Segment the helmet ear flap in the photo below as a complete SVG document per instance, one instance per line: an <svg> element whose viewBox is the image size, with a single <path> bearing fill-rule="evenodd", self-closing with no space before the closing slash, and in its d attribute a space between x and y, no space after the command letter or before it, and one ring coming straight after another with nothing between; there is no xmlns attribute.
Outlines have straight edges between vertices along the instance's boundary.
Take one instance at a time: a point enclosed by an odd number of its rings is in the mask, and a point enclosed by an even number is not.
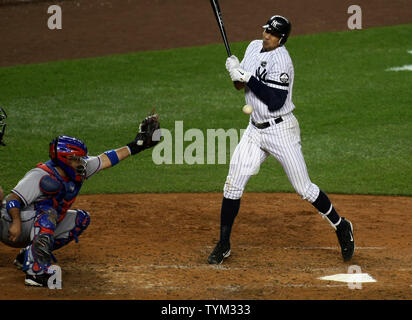
<svg viewBox="0 0 412 320"><path fill-rule="evenodd" d="M59 137L57 137L51 141L49 147L49 156L50 158L53 162L57 162L57 149Z"/></svg>

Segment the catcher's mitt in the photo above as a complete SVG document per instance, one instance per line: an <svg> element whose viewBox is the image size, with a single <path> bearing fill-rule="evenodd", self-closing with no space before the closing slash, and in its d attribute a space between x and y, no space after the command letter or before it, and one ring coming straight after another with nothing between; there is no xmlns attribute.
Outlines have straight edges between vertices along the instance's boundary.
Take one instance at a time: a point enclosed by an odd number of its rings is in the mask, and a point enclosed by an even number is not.
<svg viewBox="0 0 412 320"><path fill-rule="evenodd" d="M159 119L159 115L154 113L154 109L151 114L144 119L139 126L139 130L134 140L127 145L130 148L132 156L133 155L141 151L154 146L160 141L161 136Z"/></svg>

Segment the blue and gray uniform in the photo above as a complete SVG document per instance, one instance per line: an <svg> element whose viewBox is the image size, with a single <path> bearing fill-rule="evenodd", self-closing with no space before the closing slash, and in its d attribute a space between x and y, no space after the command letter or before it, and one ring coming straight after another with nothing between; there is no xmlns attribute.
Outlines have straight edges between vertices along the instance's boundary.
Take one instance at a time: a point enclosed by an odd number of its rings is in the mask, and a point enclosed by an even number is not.
<svg viewBox="0 0 412 320"><path fill-rule="evenodd" d="M70 210L70 207L81 188L82 183L75 183L60 176L57 170L53 169L53 163L49 161L29 171L26 174L11 191L20 198L23 203L20 212L20 216L22 224L22 232L15 243L8 239L8 231L12 223L12 219L6 209L6 200L2 202L0 221L0 240L9 246L16 247L30 247L33 239L39 231L42 228L53 237L53 246L52 250L56 250L74 239L77 241L77 238L80 234L87 226L90 220L89 214L83 210ZM86 180L101 170L101 161L99 157L86 157ZM31 250L26 250L28 256L26 260L29 262L29 267L25 271L29 274L42 272L41 268L37 268L33 264L34 260L31 254Z"/></svg>

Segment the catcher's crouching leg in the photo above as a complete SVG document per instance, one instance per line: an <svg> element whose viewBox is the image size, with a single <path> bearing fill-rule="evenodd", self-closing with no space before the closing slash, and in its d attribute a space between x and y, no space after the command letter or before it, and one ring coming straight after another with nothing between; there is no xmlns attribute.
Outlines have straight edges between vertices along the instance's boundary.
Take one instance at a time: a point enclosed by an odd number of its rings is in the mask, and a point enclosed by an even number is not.
<svg viewBox="0 0 412 320"><path fill-rule="evenodd" d="M32 242L26 249L25 257L22 270L31 275L41 274L47 271L52 261L52 259L55 260L52 254L52 250L54 243L54 233L57 225L58 215L54 209L50 208L41 212L35 219L34 228L34 234Z"/></svg>
<svg viewBox="0 0 412 320"><path fill-rule="evenodd" d="M60 223L56 232L56 238L54 242L53 250L57 250L71 242L74 239L77 244L79 242L78 238L87 228L90 223L90 214L84 210L77 209L75 210L68 210L66 216L68 217ZM59 229L64 230L61 233Z"/></svg>

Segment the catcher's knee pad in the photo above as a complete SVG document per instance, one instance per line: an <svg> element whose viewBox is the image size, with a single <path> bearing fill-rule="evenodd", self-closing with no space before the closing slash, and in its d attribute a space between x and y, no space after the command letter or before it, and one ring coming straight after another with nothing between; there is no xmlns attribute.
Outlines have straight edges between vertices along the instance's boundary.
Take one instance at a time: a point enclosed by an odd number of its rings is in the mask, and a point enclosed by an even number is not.
<svg viewBox="0 0 412 320"><path fill-rule="evenodd" d="M77 244L78 241L78 235L79 237L86 228L87 228L90 223L90 215L87 211L83 210L77 210L76 209L77 213L75 221L75 228L70 232L69 237L72 236L75 240Z"/></svg>
<svg viewBox="0 0 412 320"><path fill-rule="evenodd" d="M34 228L35 226L35 234L43 233L54 234L58 219L58 214L55 209L51 208L50 208L46 210L43 210L36 216L35 221Z"/></svg>
<svg viewBox="0 0 412 320"><path fill-rule="evenodd" d="M78 238L88 226L90 223L90 215L87 211L83 210L76 209L75 225L74 228L69 231L68 236L67 238L57 239L55 241L54 245L53 250L56 250L67 244L74 239L77 244L79 242Z"/></svg>

